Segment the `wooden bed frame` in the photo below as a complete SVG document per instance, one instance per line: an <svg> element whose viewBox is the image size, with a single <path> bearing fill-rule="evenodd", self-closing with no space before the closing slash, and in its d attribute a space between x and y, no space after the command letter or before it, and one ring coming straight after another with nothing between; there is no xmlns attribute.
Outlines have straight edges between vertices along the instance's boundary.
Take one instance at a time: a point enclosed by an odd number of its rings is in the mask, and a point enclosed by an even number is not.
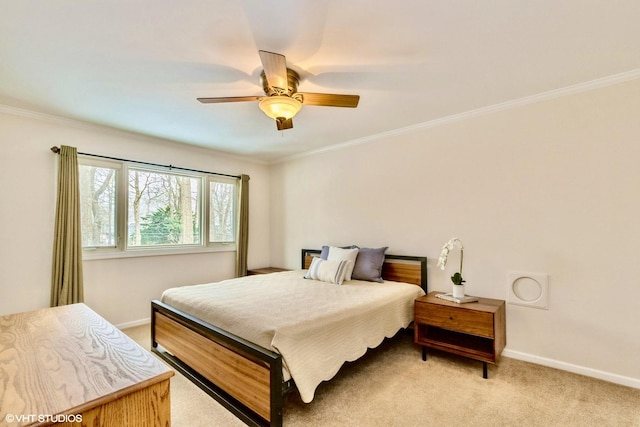
<svg viewBox="0 0 640 427"><path fill-rule="evenodd" d="M155 299L151 304L151 328L152 350L247 424L253 426L282 426L284 397L293 387L292 380L283 382L282 357L277 353L257 345ZM427 292L427 257L386 255L381 276L387 280L411 283L420 286ZM301 268L308 268L313 257L320 255L320 250L302 249Z"/></svg>

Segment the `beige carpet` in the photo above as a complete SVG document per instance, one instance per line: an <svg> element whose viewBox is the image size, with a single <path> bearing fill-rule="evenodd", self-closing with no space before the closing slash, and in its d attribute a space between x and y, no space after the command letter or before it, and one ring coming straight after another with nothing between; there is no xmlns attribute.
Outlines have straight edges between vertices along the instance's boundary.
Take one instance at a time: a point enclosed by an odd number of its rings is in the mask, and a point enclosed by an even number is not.
<svg viewBox="0 0 640 427"><path fill-rule="evenodd" d="M498 367L489 365L489 380L483 380L481 363L440 352L430 351L426 362L422 362L420 350L413 345L411 335L402 333L368 353L359 361L345 365L334 379L319 386L314 401L309 404L303 404L296 392L290 393L284 408L284 427L373 426L609 426L640 426L640 390L621 386L594 379L503 357ZM180 427L243 426L243 423L177 372L171 381L172 416L173 426ZM141 326L123 331L146 348L150 346L149 326Z"/></svg>

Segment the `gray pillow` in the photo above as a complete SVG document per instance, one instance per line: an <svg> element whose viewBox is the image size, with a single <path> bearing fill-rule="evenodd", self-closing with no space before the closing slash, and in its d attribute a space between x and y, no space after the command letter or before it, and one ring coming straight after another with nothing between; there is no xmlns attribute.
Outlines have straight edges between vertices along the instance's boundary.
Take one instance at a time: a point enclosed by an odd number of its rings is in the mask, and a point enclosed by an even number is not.
<svg viewBox="0 0 640 427"><path fill-rule="evenodd" d="M388 247L383 247L379 248L360 248L356 260L352 275L352 279L357 280L372 281L382 283L383 281L381 276L383 263L385 258L385 253Z"/></svg>
<svg viewBox="0 0 640 427"><path fill-rule="evenodd" d="M327 260L330 246L326 245L324 246L322 246L320 257L321 259L326 260ZM343 249L352 249L357 248L359 247L355 245L352 245L348 246L340 247Z"/></svg>
<svg viewBox="0 0 640 427"><path fill-rule="evenodd" d="M321 255L320 253L320 258L324 260L327 260L329 250L329 246L325 245L326 246L322 246Z"/></svg>

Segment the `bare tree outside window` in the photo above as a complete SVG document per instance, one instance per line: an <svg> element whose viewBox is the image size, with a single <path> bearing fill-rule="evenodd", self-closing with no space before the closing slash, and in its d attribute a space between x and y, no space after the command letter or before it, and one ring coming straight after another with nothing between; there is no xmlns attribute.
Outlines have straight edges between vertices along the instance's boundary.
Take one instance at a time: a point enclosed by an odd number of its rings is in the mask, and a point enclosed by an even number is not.
<svg viewBox="0 0 640 427"><path fill-rule="evenodd" d="M201 179L192 177L146 170L130 169L128 182L129 188L129 208L128 245L132 247L166 245L187 245L200 244L201 238L199 217L201 203L200 198L200 185Z"/></svg>
<svg viewBox="0 0 640 427"><path fill-rule="evenodd" d="M83 248L105 253L119 251L166 248L174 249L191 246L210 247L235 243L237 222L236 214L238 180L232 178L198 173L181 173L128 165L124 163L85 160L79 164L82 234Z"/></svg>
<svg viewBox="0 0 640 427"><path fill-rule="evenodd" d="M116 196L116 169L104 167L98 167L79 164L81 209L82 237L83 247L116 247L116 208L115 204Z"/></svg>
<svg viewBox="0 0 640 427"><path fill-rule="evenodd" d="M209 241L212 242L226 243L235 241L235 210L236 184L216 181L210 181L209 186L210 196L209 194L210 207L209 211L210 215L209 222Z"/></svg>

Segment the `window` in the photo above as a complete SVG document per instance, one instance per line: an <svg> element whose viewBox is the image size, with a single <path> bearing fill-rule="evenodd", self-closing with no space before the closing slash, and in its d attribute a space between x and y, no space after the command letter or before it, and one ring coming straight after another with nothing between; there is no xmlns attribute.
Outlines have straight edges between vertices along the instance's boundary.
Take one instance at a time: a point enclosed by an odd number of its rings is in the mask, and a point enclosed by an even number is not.
<svg viewBox="0 0 640 427"><path fill-rule="evenodd" d="M80 197L81 201L80 207L81 211L82 239L82 245L86 248L116 247L117 243L116 232L116 183L119 167L106 166L99 164L93 163L91 164L79 164Z"/></svg>
<svg viewBox="0 0 640 427"><path fill-rule="evenodd" d="M235 205L237 184L227 181L210 179L209 184L209 242L214 243L227 243L235 241L236 219Z"/></svg>
<svg viewBox="0 0 640 427"><path fill-rule="evenodd" d="M133 247L180 245L199 245L201 241L201 184L202 178L133 168L128 169L128 191L127 204L128 210L127 247Z"/></svg>
<svg viewBox="0 0 640 427"><path fill-rule="evenodd" d="M122 162L97 162L81 157L79 161L82 235L83 249L100 252L155 251L161 249L183 251L233 245L236 238L236 212L238 180L201 173L177 172L156 168L138 167Z"/></svg>

